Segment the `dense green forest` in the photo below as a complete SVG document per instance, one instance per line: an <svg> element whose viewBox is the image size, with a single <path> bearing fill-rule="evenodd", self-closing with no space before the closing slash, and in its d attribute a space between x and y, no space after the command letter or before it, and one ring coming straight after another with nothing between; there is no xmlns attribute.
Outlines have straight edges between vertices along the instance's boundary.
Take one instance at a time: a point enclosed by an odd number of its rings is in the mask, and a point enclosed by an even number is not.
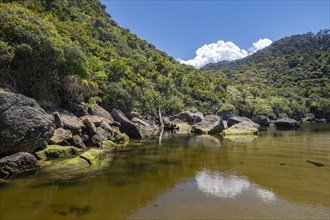
<svg viewBox="0 0 330 220"><path fill-rule="evenodd" d="M232 98L228 97L226 101L247 114L256 113L276 114L285 113L288 115L301 115L307 112L312 112L319 114L330 113L330 83L329 79L330 73L330 30L323 30L315 34L311 33L287 37L273 43L269 46L245 58L235 61L230 62L226 61L206 65L201 69L217 71L224 73L232 86L227 91Z"/></svg>
<svg viewBox="0 0 330 220"><path fill-rule="evenodd" d="M181 64L172 57L157 49L151 44L139 38L127 29L118 26L98 0L37 0L15 1L0 1L0 87L21 93L36 99L42 104L59 105L68 101L84 101L90 103L97 103L108 109L116 107L126 112L134 108L141 112L154 114L160 107L165 114L173 114L186 109L196 108L205 113L212 113L228 110L243 114L258 114L262 113L273 114L285 113L289 115L303 114L310 111L330 112L329 91L330 93L329 76L330 53L329 48L329 32L325 31L315 34L299 35L285 38L258 52L240 61L208 65L202 70Z"/></svg>
<svg viewBox="0 0 330 220"><path fill-rule="evenodd" d="M222 99L225 93L224 86L225 80L217 74L209 74L181 64L167 54L156 49L152 44L140 39L128 30L118 26L105 11L105 7L97 0L38 0L34 1L5 1L0 7L0 56L1 86L35 98L42 103L59 104L64 101L68 100L98 103L110 109L114 107L127 111L133 108L143 112L153 113L160 107L165 113L170 114L194 107L206 112L213 111L212 107Z"/></svg>

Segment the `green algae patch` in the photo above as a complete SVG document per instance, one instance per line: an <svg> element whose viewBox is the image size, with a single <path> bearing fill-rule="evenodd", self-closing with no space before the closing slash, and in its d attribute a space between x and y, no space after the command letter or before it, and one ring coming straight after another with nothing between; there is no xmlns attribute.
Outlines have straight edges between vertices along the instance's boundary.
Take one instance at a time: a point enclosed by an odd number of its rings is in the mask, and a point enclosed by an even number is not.
<svg viewBox="0 0 330 220"><path fill-rule="evenodd" d="M76 147L70 146L51 145L48 145L46 149L36 152L35 154L38 159L45 160L49 160L61 158L66 158L73 157L82 153L83 153L83 150Z"/></svg>

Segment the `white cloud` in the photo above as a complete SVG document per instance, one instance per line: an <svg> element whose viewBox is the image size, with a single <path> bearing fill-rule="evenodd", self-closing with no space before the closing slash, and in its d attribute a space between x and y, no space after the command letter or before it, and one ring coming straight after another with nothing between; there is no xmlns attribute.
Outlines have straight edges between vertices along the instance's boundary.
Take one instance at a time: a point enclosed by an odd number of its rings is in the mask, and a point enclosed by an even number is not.
<svg viewBox="0 0 330 220"><path fill-rule="evenodd" d="M259 50L264 48L270 45L273 42L269 39L265 38L266 39L259 39L258 41L254 42L252 46L249 50L250 54L254 53Z"/></svg>
<svg viewBox="0 0 330 220"><path fill-rule="evenodd" d="M209 63L213 63L226 60L230 61L243 58L269 45L273 42L267 38L265 39L260 39L256 42L254 42L252 46L248 51L251 53L248 53L246 49L241 49L231 41L225 42L221 40L216 43L206 44L196 50L196 54L195 58L185 61L178 58L179 62L199 68Z"/></svg>

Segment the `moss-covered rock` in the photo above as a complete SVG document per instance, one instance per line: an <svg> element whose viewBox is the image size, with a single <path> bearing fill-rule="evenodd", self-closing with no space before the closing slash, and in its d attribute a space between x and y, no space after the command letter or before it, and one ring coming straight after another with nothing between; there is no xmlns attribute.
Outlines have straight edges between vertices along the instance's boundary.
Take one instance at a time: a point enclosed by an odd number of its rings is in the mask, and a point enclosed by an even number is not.
<svg viewBox="0 0 330 220"><path fill-rule="evenodd" d="M94 165L96 164L105 157L105 154L103 150L99 149L89 149L89 150L81 154L79 157L85 160L90 164L88 165Z"/></svg>
<svg viewBox="0 0 330 220"><path fill-rule="evenodd" d="M233 135L258 135L258 133L259 133L257 128L250 126L252 125L248 122L240 122L242 123L235 124L229 128L223 131L222 133L224 136Z"/></svg>
<svg viewBox="0 0 330 220"><path fill-rule="evenodd" d="M48 145L46 149L36 152L35 154L38 159L45 160L49 160L53 159L64 158L73 157L82 153L83 153L83 150L72 146L68 146L52 145Z"/></svg>
<svg viewBox="0 0 330 220"><path fill-rule="evenodd" d="M89 149L89 150L80 155L73 158L66 159L60 160L54 160L49 164L45 165L41 172L43 172L47 175L49 175L49 180L61 179L62 180L78 179L95 172L104 168L108 165L112 158L105 156L105 151L101 149Z"/></svg>
<svg viewBox="0 0 330 220"><path fill-rule="evenodd" d="M188 124L190 123L186 122L185 122L181 120L177 119L173 120L172 123L176 125L177 131L178 129L177 133L191 133L192 126Z"/></svg>

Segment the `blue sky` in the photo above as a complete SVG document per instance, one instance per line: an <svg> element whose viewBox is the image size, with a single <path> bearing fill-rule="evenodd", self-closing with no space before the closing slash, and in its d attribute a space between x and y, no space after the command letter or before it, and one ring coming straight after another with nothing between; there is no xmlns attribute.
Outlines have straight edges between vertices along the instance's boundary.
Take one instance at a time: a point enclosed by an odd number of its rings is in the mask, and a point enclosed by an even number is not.
<svg viewBox="0 0 330 220"><path fill-rule="evenodd" d="M228 41L232 42L239 49L246 50L248 53L253 43L260 39L267 38L274 41L286 36L305 33L310 31L316 32L322 29L329 28L329 0L317 1L318 0L308 1L228 1L219 0L217 1L161 1L157 0L141 1L105 0L100 1L107 6L107 10L115 21L121 26L129 29L140 37L155 45L159 49L166 52L173 57L185 60L194 58L196 50L206 44L210 44L218 46L217 42L221 40L226 44L220 43L225 46Z"/></svg>

